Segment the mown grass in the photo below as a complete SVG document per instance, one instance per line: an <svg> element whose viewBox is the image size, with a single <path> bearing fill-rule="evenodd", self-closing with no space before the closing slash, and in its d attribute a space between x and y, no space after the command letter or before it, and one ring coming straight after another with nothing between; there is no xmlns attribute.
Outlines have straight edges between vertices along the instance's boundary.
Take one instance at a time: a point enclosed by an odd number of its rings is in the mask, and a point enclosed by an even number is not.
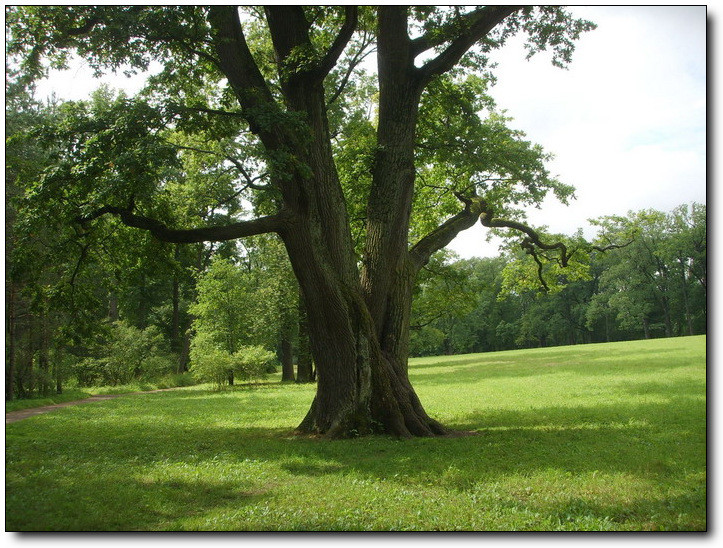
<svg viewBox="0 0 723 548"><path fill-rule="evenodd" d="M476 431L476 436L402 441L382 436L332 442L295 436L291 433L313 399L313 386L270 383L218 392L197 387L127 397L69 408L6 425L6 530L466 530L489 531L518 530L706 530L706 396L705 337L682 338L411 360L410 374L429 413L456 429Z"/></svg>

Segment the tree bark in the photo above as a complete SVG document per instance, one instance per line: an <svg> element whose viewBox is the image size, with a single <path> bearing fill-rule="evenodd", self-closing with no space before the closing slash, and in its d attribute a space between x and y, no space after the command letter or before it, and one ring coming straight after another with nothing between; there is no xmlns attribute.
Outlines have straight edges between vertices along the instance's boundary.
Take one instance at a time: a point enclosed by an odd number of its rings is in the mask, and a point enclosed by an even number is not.
<svg viewBox="0 0 723 548"><path fill-rule="evenodd" d="M289 316L288 311L284 311L281 320L279 351L279 355L282 368L282 382L294 382L295 378L294 374L293 357L292 332L292 327Z"/></svg>
<svg viewBox="0 0 723 548"><path fill-rule="evenodd" d="M298 315L298 323L297 368L297 375L296 380L300 383L312 382L314 380L313 363L310 345L307 311L301 291L299 292Z"/></svg>

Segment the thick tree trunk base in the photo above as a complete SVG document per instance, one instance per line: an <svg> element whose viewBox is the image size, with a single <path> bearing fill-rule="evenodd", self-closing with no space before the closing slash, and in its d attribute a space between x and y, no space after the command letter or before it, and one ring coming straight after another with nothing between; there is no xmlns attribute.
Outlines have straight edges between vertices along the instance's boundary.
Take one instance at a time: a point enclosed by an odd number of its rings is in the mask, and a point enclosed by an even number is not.
<svg viewBox="0 0 723 548"><path fill-rule="evenodd" d="M322 411L318 403L319 393L314 400L308 413L296 430L296 433L335 439L350 438L374 434L389 435L401 438L445 436L455 435L452 431L427 415L408 379L405 374L398 374L387 360L382 360L381 367L374 368L371 397L367 401L354 403L330 415Z"/></svg>
<svg viewBox="0 0 723 548"><path fill-rule="evenodd" d="M348 422L340 421L337 428L326 431L322 431L314 426L314 421L308 417L293 431L293 435L313 439L325 439L330 440L351 439L364 436L384 436L402 439L410 439L416 437L454 438L481 435L479 431L461 430L456 430L445 427L433 419L428 423L424 433L420 434L412 434L408 429L386 428L378 421L369 417L349 417Z"/></svg>

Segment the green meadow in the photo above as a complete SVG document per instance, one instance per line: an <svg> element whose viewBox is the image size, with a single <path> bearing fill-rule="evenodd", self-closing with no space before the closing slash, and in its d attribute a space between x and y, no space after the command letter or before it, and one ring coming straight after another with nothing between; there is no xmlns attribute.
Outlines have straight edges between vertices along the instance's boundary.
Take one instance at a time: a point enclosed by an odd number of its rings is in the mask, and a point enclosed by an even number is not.
<svg viewBox="0 0 723 548"><path fill-rule="evenodd" d="M268 382L215 392L205 385L158 393L128 395L112 400L69 407L6 425L6 531L292 530L555 531L706 530L706 338L691 337L415 359L410 362L410 376L429 414L451 427L473 434L456 437L402 440L381 436L335 441L296 436L292 432L307 411L314 394L314 386Z"/></svg>

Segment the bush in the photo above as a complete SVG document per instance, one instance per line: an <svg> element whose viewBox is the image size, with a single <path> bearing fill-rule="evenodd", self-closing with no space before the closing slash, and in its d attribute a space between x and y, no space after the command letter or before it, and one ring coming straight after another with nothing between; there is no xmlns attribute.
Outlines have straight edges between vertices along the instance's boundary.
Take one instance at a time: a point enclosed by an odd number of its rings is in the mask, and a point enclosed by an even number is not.
<svg viewBox="0 0 723 548"><path fill-rule="evenodd" d="M86 358L76 363L72 367L72 373L77 381L78 386L85 387L92 386L100 383L103 378L103 361L93 358Z"/></svg>
<svg viewBox="0 0 723 548"><path fill-rule="evenodd" d="M200 382L210 382L214 384L216 389L220 389L238 379L245 380L261 378L265 378L267 370L275 359L274 353L267 350L260 346L244 346L233 354L219 349L211 344L205 337L195 337L191 350L191 371L194 377Z"/></svg>
<svg viewBox="0 0 723 548"><path fill-rule="evenodd" d="M73 372L80 386L89 386L103 384L116 386L129 383L135 380L156 378L173 372L174 367L172 358L166 350L166 344L162 334L157 327L151 326L145 329L139 329L122 321L111 323L108 339L91 350L94 357L88 357L73 366Z"/></svg>
<svg viewBox="0 0 723 548"><path fill-rule="evenodd" d="M158 388L166 388L183 387L194 386L197 382L191 372L186 372L182 373L171 373L166 375L156 382Z"/></svg>
<svg viewBox="0 0 723 548"><path fill-rule="evenodd" d="M273 365L276 358L275 354L267 350L261 346L244 346L233 355L235 362L235 372L240 378L245 379L265 378L269 367Z"/></svg>

